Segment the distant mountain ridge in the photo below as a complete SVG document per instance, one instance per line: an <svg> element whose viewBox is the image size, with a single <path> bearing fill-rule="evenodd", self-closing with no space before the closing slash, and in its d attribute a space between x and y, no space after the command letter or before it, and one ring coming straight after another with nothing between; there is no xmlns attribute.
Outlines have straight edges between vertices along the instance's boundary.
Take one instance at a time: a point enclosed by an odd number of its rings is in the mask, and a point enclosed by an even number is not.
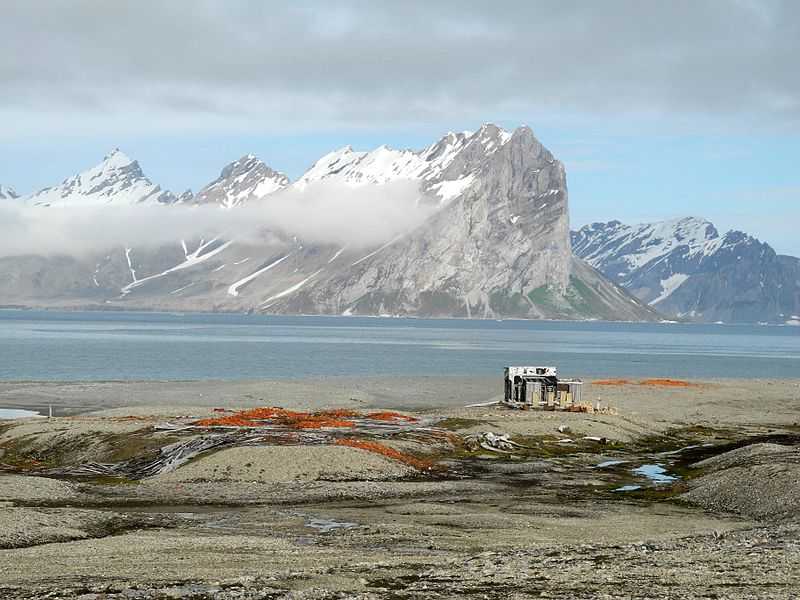
<svg viewBox="0 0 800 600"><path fill-rule="evenodd" d="M273 170L250 153L225 167L218 178L203 188L192 198L186 200L198 204L216 203L225 208L234 208L250 201L259 199L279 190L286 188L290 183L288 176Z"/></svg>
<svg viewBox="0 0 800 600"><path fill-rule="evenodd" d="M196 193L177 196L160 188L145 177L137 163L116 150L97 166L23 200L46 211L53 206L174 205L178 206L217 205L227 211L265 200L289 188L300 193L311 185L331 180L354 188L369 184L379 187L400 180L411 180L418 186L420 200L432 213L420 226L374 247L320 244L298 238L290 231L270 231L262 242L238 239L175 240L175 244L157 248L115 247L89 258L32 256L0 258L0 300L1 304L147 309L249 311L294 314L397 315L455 317L655 320L658 314L572 255L570 244L566 170L525 126L509 132L487 123L474 132L450 133L421 150L397 150L384 146L364 153L345 147L325 155L294 183L250 154L224 167L219 177Z"/></svg>
<svg viewBox="0 0 800 600"><path fill-rule="evenodd" d="M571 234L573 251L607 277L662 313L684 319L709 322L745 322L794 323L800 320L800 258L779 255L767 244L743 232L733 230L721 235L712 223L703 219L687 217L667 221L629 226L616 221L588 225Z"/></svg>

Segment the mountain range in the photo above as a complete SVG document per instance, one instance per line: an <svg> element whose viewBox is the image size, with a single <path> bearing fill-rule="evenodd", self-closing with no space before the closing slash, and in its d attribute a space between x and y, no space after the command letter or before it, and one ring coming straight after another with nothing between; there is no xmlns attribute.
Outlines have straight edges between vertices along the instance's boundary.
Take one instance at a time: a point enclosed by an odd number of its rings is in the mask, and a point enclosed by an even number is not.
<svg viewBox="0 0 800 600"><path fill-rule="evenodd" d="M711 222L693 217L630 226L617 221L591 224L570 233L566 169L525 126L509 132L488 123L474 132L449 133L421 150L396 150L384 145L366 153L347 146L324 155L294 182L250 153L224 167L218 177L197 192L171 193L148 179L137 162L115 149L98 165L53 186L21 198L10 187L0 186L0 200L41 211L125 207L171 207L189 212L194 206L234 214L241 209L297 202L298 195L326 184L387 194L396 182L413 182L425 218L409 230L367 246L348 241L334 244L306 238L287 227L266 221L258 239L223 233L165 243L133 245L113 243L90 254L30 252L0 257L0 305L165 310L246 311L292 314L396 315L432 317L645 320L672 319L707 322L800 323L800 259L776 254L770 246L738 230L720 234ZM353 241L363 223L352 222Z"/></svg>
<svg viewBox="0 0 800 600"><path fill-rule="evenodd" d="M127 247L121 243L87 256L35 253L0 257L0 301L3 305L164 310L248 311L291 314L410 315L429 317L602 319L655 320L658 314L572 253L570 235L565 167L524 126L510 132L487 123L475 132L449 133L422 150L398 150L383 146L364 153L347 146L323 156L294 183L250 154L226 166L216 179L196 193L172 194L147 179L138 163L116 149L97 166L51 187L14 201L43 210L68 210L72 207L156 206L191 207L210 205L227 212L262 203L294 201L284 191L299 192L329 182L350 188L373 186L378 192L394 182L413 181L427 218L410 230L366 248L357 245L321 243L265 222L263 240L243 239L222 235L201 239L180 239L157 246Z"/></svg>
<svg viewBox="0 0 800 600"><path fill-rule="evenodd" d="M608 278L663 314L674 318L706 322L749 323L758 322L800 324L800 259L777 254L769 245L741 231L732 231L722 234L707 220L688 217L673 220L629 226L616 221L588 225L571 234L574 253L603 273Z"/></svg>

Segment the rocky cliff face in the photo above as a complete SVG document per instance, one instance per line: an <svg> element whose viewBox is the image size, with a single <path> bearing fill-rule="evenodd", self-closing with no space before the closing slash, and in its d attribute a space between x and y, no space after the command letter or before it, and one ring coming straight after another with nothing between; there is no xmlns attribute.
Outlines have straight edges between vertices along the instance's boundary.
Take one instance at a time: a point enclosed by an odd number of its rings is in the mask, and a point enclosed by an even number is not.
<svg viewBox="0 0 800 600"><path fill-rule="evenodd" d="M581 280L592 275L587 270L574 268L568 237L568 210L565 168L537 140L529 128L520 128L510 135L493 126L485 126L471 137L451 134L419 155L428 163L422 167L403 157L397 161L409 164L423 181L423 190L442 207L421 227L372 251L336 257L343 264L316 268L300 290L265 301L264 309L283 312L323 312L337 314L416 314L431 316L561 318L616 317L645 316L648 312L620 296L611 301L617 310L602 311L593 291L594 280L586 287ZM357 181L377 177L363 165L374 163L362 156L339 171L340 160L329 164L330 175ZM452 198L450 189L460 190Z"/></svg>
<svg viewBox="0 0 800 600"><path fill-rule="evenodd" d="M685 319L710 322L765 322L780 323L796 321L800 311L800 289L796 258L778 256L770 246L742 232L731 231L721 235L710 222L695 218L684 218L665 222L628 226L616 221L589 225L572 234L573 251L613 281L624 287L634 295L663 313Z"/></svg>
<svg viewBox="0 0 800 600"><path fill-rule="evenodd" d="M12 290L0 283L0 303L26 303L33 296L36 304L101 303L107 307L194 310L248 310L279 313L301 313L483 317L646 319L657 318L653 310L607 281L594 269L573 257L570 245L567 184L564 168L525 126L509 133L491 124L473 133L451 133L421 151L396 150L383 146L370 152L357 152L347 147L324 156L294 184L250 155L225 167L219 178L180 204L216 204L232 210L290 187L301 190L317 182L332 180L351 187L372 185L378 194L382 186L400 180L412 180L418 186L419 202L431 214L421 225L371 248L322 245L298 238L290 231L268 231L262 242L237 238L187 241L165 248L128 248L104 252L89 261L65 256L58 267L42 257L27 257L25 265L8 258L0 259L0 272L13 272L18 285ZM82 175L69 180L56 193L47 190L31 198L37 205L54 204L53 197L74 197L76 187L89 196L108 198L119 170L130 174L132 161L114 167L105 164L93 170L112 177Z"/></svg>

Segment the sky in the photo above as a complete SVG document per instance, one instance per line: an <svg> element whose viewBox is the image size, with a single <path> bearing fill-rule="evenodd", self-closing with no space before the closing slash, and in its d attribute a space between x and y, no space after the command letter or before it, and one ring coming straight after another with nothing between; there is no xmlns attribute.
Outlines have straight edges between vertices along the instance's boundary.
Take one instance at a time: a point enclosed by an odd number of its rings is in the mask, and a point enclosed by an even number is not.
<svg viewBox="0 0 800 600"><path fill-rule="evenodd" d="M50 0L46 5L20 0L1 0L0 9L0 182L27 194L96 164L115 146L137 159L150 179L173 191L199 188L215 178L224 165L249 152L295 179L324 153L347 144L361 150L379 146L422 148L449 131L472 130L489 121L511 129L526 123L567 168L572 226L614 219L632 223L688 215L707 217L721 230L742 229L772 244L779 252L800 255L800 68L800 2L759 0L480 2L468 0L303 2Z"/></svg>

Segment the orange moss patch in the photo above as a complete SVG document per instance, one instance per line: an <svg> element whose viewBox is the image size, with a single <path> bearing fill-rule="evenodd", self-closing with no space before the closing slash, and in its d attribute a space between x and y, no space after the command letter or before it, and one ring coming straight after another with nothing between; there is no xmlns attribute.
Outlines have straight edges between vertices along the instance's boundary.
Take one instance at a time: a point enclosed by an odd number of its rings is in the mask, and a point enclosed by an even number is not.
<svg viewBox="0 0 800 600"><path fill-rule="evenodd" d="M379 412L375 412L367 414L366 417L373 420L388 421L393 421L418 422L417 418L392 411L383 411Z"/></svg>
<svg viewBox="0 0 800 600"><path fill-rule="evenodd" d="M649 386L674 387L680 387L684 388L693 387L701 387L700 384L690 382L682 380L664 379L647 379L639 382L640 385Z"/></svg>
<svg viewBox="0 0 800 600"><path fill-rule="evenodd" d="M611 386L628 385L632 383L628 380L624 379L608 379L604 380L599 380L591 381L592 385L607 386Z"/></svg>
<svg viewBox="0 0 800 600"><path fill-rule="evenodd" d="M625 379L614 379L598 380L592 381L592 385L605 386L638 385L656 387L678 387L683 388L698 387L702 387L701 384L680 380L654 378L656 379L647 379L636 382Z"/></svg>
<svg viewBox="0 0 800 600"><path fill-rule="evenodd" d="M409 454L401 452L397 450L376 442L364 440L348 439L339 439L334 442L335 445L351 447L372 452L403 463L423 471L431 471L434 467L434 463L431 461L420 459Z"/></svg>
<svg viewBox="0 0 800 600"><path fill-rule="evenodd" d="M380 411L363 415L354 410L346 409L334 409L312 413L292 411L274 407L262 407L214 417L201 419L192 424L205 427L225 426L230 427L257 427L266 421L299 429L315 429L329 427L337 428L352 427L356 424L350 419L363 418L380 421L399 421L411 423L419 422L417 418L392 411Z"/></svg>
<svg viewBox="0 0 800 600"><path fill-rule="evenodd" d="M334 428L353 427L355 423L340 417L355 415L352 411L329 411L317 413L298 412L285 410L280 408L255 408L220 417L202 419L194 422L194 425L205 427L225 426L242 427L256 427L267 421L298 429L316 429L330 427Z"/></svg>

